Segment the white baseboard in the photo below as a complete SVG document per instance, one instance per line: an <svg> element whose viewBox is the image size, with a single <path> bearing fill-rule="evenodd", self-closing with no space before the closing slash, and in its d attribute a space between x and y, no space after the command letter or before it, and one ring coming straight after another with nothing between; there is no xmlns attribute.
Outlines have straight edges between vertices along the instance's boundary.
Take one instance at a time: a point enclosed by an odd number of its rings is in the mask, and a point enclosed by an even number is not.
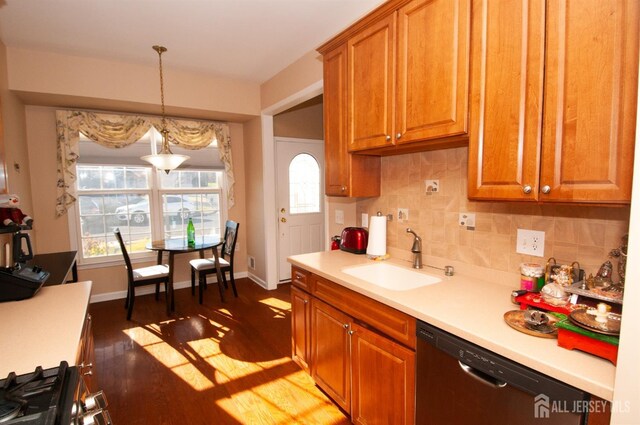
<svg viewBox="0 0 640 425"><path fill-rule="evenodd" d="M249 279L263 288L268 290L267 282L254 275L250 273L249 272L247 277L249 278Z"/></svg>
<svg viewBox="0 0 640 425"><path fill-rule="evenodd" d="M90 303L94 303L122 299L126 298L127 291L124 290L112 292L92 295L90 299ZM142 295L153 294L156 288L152 285L148 285L136 289L136 296ZM189 280L185 281L174 282L174 290L177 289L190 288L191 284ZM235 280L236 279L249 277L247 272L234 273ZM162 284L160 287L161 292L164 292L164 287ZM213 280L210 282L216 282L217 280L213 274Z"/></svg>

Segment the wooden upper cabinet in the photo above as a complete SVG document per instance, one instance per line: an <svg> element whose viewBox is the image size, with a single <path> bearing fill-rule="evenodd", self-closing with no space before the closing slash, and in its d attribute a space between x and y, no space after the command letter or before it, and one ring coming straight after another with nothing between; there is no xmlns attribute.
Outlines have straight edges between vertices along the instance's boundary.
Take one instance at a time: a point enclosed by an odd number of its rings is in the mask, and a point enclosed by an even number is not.
<svg viewBox="0 0 640 425"><path fill-rule="evenodd" d="M497 2L486 0L473 0L471 48L471 86L468 175L468 198L475 199L536 200L538 191L539 154L541 137L544 62L545 2L536 0Z"/></svg>
<svg viewBox="0 0 640 425"><path fill-rule="evenodd" d="M395 28L396 14L395 12L367 27L348 40L348 84L348 145L349 151L355 151L388 146L392 146L394 93L395 45Z"/></svg>
<svg viewBox="0 0 640 425"><path fill-rule="evenodd" d="M4 131L2 118L2 114L0 112L0 194L4 194L8 193L7 180L6 161L4 145ZM0 100L0 108L1 106L1 98Z"/></svg>
<svg viewBox="0 0 640 425"><path fill-rule="evenodd" d="M346 78L347 74L347 49L344 44L323 56L323 77L324 83L323 96L325 151L325 187L327 196L345 196L348 189L348 164L346 120L347 90Z"/></svg>
<svg viewBox="0 0 640 425"><path fill-rule="evenodd" d="M522 200L549 202L612 203L630 203L636 119L638 70L638 2L622 0L527 1L493 2L474 0L473 6L471 78L471 111L468 194L471 199Z"/></svg>
<svg viewBox="0 0 640 425"><path fill-rule="evenodd" d="M630 203L636 119L638 66L639 2L635 0L584 0L562 1L549 2L547 13L547 36L544 125L541 173L541 201L571 201L605 203Z"/></svg>
<svg viewBox="0 0 640 425"><path fill-rule="evenodd" d="M470 0L413 0L398 10L396 95L395 128L394 141L399 144L463 134L467 132L469 64Z"/></svg>
<svg viewBox="0 0 640 425"><path fill-rule="evenodd" d="M347 47L345 43L329 52L324 54L324 95L323 99L324 111L325 163L325 192L327 196L340 196L363 197L380 196L380 157L350 155L348 151L347 142Z"/></svg>

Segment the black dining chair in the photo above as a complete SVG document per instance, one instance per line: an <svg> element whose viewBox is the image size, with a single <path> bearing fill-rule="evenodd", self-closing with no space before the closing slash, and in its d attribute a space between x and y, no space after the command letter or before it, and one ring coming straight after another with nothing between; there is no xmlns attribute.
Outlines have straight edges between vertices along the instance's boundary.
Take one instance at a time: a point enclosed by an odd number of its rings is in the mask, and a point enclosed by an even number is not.
<svg viewBox="0 0 640 425"><path fill-rule="evenodd" d="M239 223L227 219L225 226L225 232L219 260L221 275L224 282L217 282L219 288L221 299L224 303L224 289L228 288L226 272L229 272L232 289L235 297L238 296L234 275L234 271L233 267L235 250L239 227ZM191 271L191 285L192 295L195 295L195 275L198 274L199 297L199 303L202 304L203 300L203 291L206 287L207 283L206 278L209 274L216 273L215 261L215 257L203 259L195 259L190 261ZM217 249L217 246L212 249ZM224 285L224 288L220 285Z"/></svg>
<svg viewBox="0 0 640 425"><path fill-rule="evenodd" d="M135 296L135 288L141 286L155 284L155 298L158 299L159 293L160 283L164 283L165 289L165 294L167 306L167 314L170 315L170 301L168 285L169 277L169 266L165 265L157 265L141 268L133 269L128 253L119 228L115 228L114 233L119 243L126 265L128 281L127 296L125 302L125 307L127 310L127 320L131 320Z"/></svg>

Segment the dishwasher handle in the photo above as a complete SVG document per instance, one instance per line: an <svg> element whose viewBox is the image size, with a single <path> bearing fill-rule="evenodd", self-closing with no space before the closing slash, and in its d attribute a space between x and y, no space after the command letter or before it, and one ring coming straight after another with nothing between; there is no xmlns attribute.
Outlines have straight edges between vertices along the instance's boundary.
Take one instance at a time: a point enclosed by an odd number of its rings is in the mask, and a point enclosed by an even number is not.
<svg viewBox="0 0 640 425"><path fill-rule="evenodd" d="M473 378L485 384L494 388L503 388L507 386L507 383L475 369L465 364L460 361L457 362L462 370Z"/></svg>

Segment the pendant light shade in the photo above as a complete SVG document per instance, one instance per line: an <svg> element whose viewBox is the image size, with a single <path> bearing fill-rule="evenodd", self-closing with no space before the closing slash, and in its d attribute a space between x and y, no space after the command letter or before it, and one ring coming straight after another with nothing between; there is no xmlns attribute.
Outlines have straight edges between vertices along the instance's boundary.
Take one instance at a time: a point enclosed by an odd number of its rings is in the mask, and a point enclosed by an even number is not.
<svg viewBox="0 0 640 425"><path fill-rule="evenodd" d="M176 169L185 161L190 157L185 155L174 154L170 151L168 136L169 132L166 128L166 123L164 99L163 77L162 62L161 54L167 51L166 47L156 45L152 48L158 53L159 59L160 81L161 102L162 120L162 127L161 131L162 137L162 147L159 153L156 154L143 156L141 159L148 162L157 168L164 171L168 174L172 170Z"/></svg>

